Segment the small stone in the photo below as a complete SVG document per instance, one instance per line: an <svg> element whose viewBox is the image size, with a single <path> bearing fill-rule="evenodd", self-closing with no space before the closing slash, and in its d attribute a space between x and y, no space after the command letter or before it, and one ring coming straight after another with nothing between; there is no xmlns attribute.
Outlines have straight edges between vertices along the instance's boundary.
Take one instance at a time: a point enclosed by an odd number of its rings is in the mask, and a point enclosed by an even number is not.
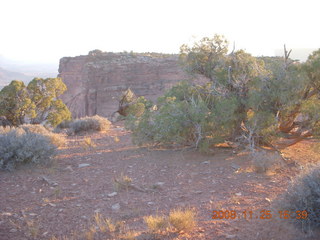
<svg viewBox="0 0 320 240"><path fill-rule="evenodd" d="M207 161L203 161L205 162L201 162L201 164L209 164L211 162Z"/></svg>
<svg viewBox="0 0 320 240"><path fill-rule="evenodd" d="M94 210L94 213L100 213L101 211L101 209L98 209Z"/></svg>
<svg viewBox="0 0 320 240"><path fill-rule="evenodd" d="M77 207L81 207L81 204L76 204Z"/></svg>
<svg viewBox="0 0 320 240"><path fill-rule="evenodd" d="M56 207L56 204L50 203L47 204L51 206L53 207Z"/></svg>
<svg viewBox="0 0 320 240"><path fill-rule="evenodd" d="M200 191L195 191L194 193L198 194L202 194L204 192Z"/></svg>
<svg viewBox="0 0 320 240"><path fill-rule="evenodd" d="M4 216L12 216L12 213L8 212L5 212L1 214Z"/></svg>
<svg viewBox="0 0 320 240"><path fill-rule="evenodd" d="M237 196L241 196L243 194L240 192L234 194Z"/></svg>
<svg viewBox="0 0 320 240"><path fill-rule="evenodd" d="M225 236L227 240L228 239L232 239L236 238L236 235L229 235L229 234Z"/></svg>
<svg viewBox="0 0 320 240"><path fill-rule="evenodd" d="M151 202L146 203L149 205L154 205L156 203L149 201Z"/></svg>
<svg viewBox="0 0 320 240"><path fill-rule="evenodd" d="M155 185L158 186L163 186L164 184L164 182L156 182Z"/></svg>
<svg viewBox="0 0 320 240"><path fill-rule="evenodd" d="M63 212L65 210L63 209L59 209L58 212Z"/></svg>
<svg viewBox="0 0 320 240"><path fill-rule="evenodd" d="M241 168L240 167L238 164L234 163L232 163L231 166L235 171L237 171Z"/></svg>
<svg viewBox="0 0 320 240"><path fill-rule="evenodd" d="M268 198L266 198L264 199L270 203L272 201Z"/></svg>
<svg viewBox="0 0 320 240"><path fill-rule="evenodd" d="M79 168L87 167L91 165L87 163L81 163L83 164L79 164L78 167Z"/></svg>
<svg viewBox="0 0 320 240"><path fill-rule="evenodd" d="M113 192L106 195L109 197L113 197L117 195L117 192Z"/></svg>
<svg viewBox="0 0 320 240"><path fill-rule="evenodd" d="M111 206L112 210L116 211L120 210L120 204L118 203L117 202L116 204L112 205L112 208Z"/></svg>
<svg viewBox="0 0 320 240"><path fill-rule="evenodd" d="M29 213L30 216L37 216L37 214L33 213Z"/></svg>
<svg viewBox="0 0 320 240"><path fill-rule="evenodd" d="M17 232L17 229L12 229L8 232L13 233Z"/></svg>
<svg viewBox="0 0 320 240"><path fill-rule="evenodd" d="M68 166L64 169L67 170L68 170L72 172L74 171L71 166Z"/></svg>

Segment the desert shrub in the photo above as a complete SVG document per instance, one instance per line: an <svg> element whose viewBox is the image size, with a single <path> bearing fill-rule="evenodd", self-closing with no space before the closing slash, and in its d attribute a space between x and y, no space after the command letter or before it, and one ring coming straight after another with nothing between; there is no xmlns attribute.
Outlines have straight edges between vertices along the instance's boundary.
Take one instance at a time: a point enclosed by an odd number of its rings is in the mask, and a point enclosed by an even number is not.
<svg viewBox="0 0 320 240"><path fill-rule="evenodd" d="M175 209L175 210L170 211L169 216L169 221L172 226L180 232L181 231L191 231L196 225L195 214L194 210L190 209L183 210L179 209Z"/></svg>
<svg viewBox="0 0 320 240"><path fill-rule="evenodd" d="M17 166L23 164L33 163L35 164L46 163L50 161L51 157L55 154L56 146L52 144L48 136L42 135L37 133L27 132L20 128L16 129L13 129L10 131L0 134L0 168L7 170L13 170Z"/></svg>
<svg viewBox="0 0 320 240"><path fill-rule="evenodd" d="M233 119L232 117L235 113L235 100L232 96L224 99L219 99L219 96L210 95L211 89L211 85L197 86L184 82L182 82L172 88L163 96L159 98L156 108L147 107L141 116L137 116L129 115L126 119L126 127L133 132L133 141L137 144L151 143L162 144L173 144L192 145L196 147L204 146L223 141L224 137L232 134Z"/></svg>
<svg viewBox="0 0 320 240"><path fill-rule="evenodd" d="M66 142L66 141L65 137L57 133L54 133L49 130L42 125L38 124L25 124L18 127L21 128L25 131L29 133L35 133L49 137L50 140L52 144L56 145L58 147L64 146Z"/></svg>
<svg viewBox="0 0 320 240"><path fill-rule="evenodd" d="M285 212L289 212L293 218L289 218L288 221L295 225L299 228L305 233L310 234L315 230L320 230L320 169L320 165L310 167L310 168L306 170L293 181L289 186L285 194L274 203L275 207L279 210ZM307 211L307 216L304 214L306 213L302 211Z"/></svg>
<svg viewBox="0 0 320 240"><path fill-rule="evenodd" d="M70 128L70 126L72 122L72 120L65 120L61 122L57 127L57 128L62 129Z"/></svg>
<svg viewBox="0 0 320 240"><path fill-rule="evenodd" d="M71 119L71 113L61 99L57 98L67 90L67 86L63 83L61 78L49 78L45 79L39 78L35 78L26 86L22 81L14 80L0 91L0 115L4 115L11 125L17 126L26 123L34 123L32 124L41 123L49 124L54 127L64 120L67 120Z"/></svg>
<svg viewBox="0 0 320 240"><path fill-rule="evenodd" d="M145 219L144 220L147 225L149 231L151 232L155 232L163 230L168 226L168 222L166 218L167 217L161 216L147 216L143 218Z"/></svg>
<svg viewBox="0 0 320 240"><path fill-rule="evenodd" d="M148 109L152 106L152 102L147 100L142 96L142 97L137 98L137 100L126 108L124 112L125 117L126 116L133 115L133 116L138 117L142 116L146 109Z"/></svg>
<svg viewBox="0 0 320 240"><path fill-rule="evenodd" d="M251 153L252 158L252 162L254 170L259 173L263 173L268 171L274 169L274 170L281 167L283 165L283 161L279 153L273 151L261 150L257 150Z"/></svg>
<svg viewBox="0 0 320 240"><path fill-rule="evenodd" d="M97 115L96 116L88 117L81 118L74 121L70 124L71 131L75 134L76 134L82 131L87 131L91 130L100 131L105 131L109 130L111 126L111 122L107 119Z"/></svg>

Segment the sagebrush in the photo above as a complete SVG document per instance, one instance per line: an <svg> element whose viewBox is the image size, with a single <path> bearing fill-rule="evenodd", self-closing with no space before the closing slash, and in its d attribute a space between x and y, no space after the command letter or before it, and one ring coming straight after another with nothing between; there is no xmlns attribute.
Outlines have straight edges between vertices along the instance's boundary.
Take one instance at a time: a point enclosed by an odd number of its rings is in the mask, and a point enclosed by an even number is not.
<svg viewBox="0 0 320 240"><path fill-rule="evenodd" d="M40 134L45 136L49 137L50 140L52 144L56 145L58 147L64 146L66 142L66 141L65 137L60 134L51 132L51 131L46 128L42 125L38 124L25 124L18 127L21 128L25 131L27 132Z"/></svg>
<svg viewBox="0 0 320 240"><path fill-rule="evenodd" d="M35 164L41 164L48 163L55 154L56 152L56 146L52 144L50 138L47 136L36 133L31 132L27 132L20 128L16 129L11 129L10 131L4 132L0 134L0 168L7 170L12 170L19 165L32 163Z"/></svg>
<svg viewBox="0 0 320 240"><path fill-rule="evenodd" d="M310 234L315 230L320 231L320 165L309 167L309 168L302 173L292 181L284 195L279 198L274 204L276 209L280 211L289 211L292 217L286 220L293 224L305 233ZM305 216L303 211L307 211L307 216Z"/></svg>
<svg viewBox="0 0 320 240"><path fill-rule="evenodd" d="M105 131L109 130L111 126L111 122L106 118L96 115L97 116L88 117L84 117L76 120L71 123L70 124L71 133L76 134L80 132L89 131L89 130L100 131Z"/></svg>

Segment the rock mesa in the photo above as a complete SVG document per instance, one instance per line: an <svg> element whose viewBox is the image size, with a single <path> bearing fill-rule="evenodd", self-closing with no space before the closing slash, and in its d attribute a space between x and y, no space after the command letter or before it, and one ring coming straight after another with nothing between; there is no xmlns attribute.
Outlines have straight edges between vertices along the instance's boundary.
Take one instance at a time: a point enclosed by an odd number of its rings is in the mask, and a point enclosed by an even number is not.
<svg viewBox="0 0 320 240"><path fill-rule="evenodd" d="M138 96L144 96L149 99L154 100L162 93L173 85L182 80L190 78L183 70L178 61L178 55L150 54L122 53L110 53L95 50L88 53L89 55L73 57L65 57L60 60L59 71L59 75L67 86L68 90L62 95L62 98L72 113L75 118L86 116L91 116L96 114L107 117L118 110L119 100L123 92L129 88Z"/></svg>

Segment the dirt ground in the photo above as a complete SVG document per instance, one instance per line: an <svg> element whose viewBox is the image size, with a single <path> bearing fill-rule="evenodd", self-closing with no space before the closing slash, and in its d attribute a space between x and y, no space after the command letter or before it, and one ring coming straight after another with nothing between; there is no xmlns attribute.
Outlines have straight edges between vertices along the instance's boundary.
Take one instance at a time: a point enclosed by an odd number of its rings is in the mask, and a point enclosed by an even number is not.
<svg viewBox="0 0 320 240"><path fill-rule="evenodd" d="M216 239L262 240L269 239L301 239L299 231L287 224L285 219L281 219L271 205L285 190L292 177L299 173L305 164L320 160L320 154L314 151L315 142L311 141L302 142L285 150L282 155L287 159L283 168L265 173L254 172L248 153L226 148L217 148L210 154L202 154L190 148L180 149L153 149L132 145L129 133L124 129L122 124L117 124L107 133L91 133L78 136L70 136L66 147L60 149L58 155L50 167L23 167L13 172L0 172L0 240L50 239L54 236L58 239L68 239L75 235L74 239L82 239L81 234L91 225L95 212L115 221L122 221L130 230L138 232L137 239L149 239L146 234L147 228L142 217L157 214L168 214L171 209L182 208L192 208L196 211L197 227L190 232L160 236L158 239ZM237 214L237 219L212 219L213 210L234 210ZM131 178L133 187L123 189L113 181L124 176ZM83 147L84 138L91 138L96 147ZM271 211L272 219L259 219L264 211ZM252 218L244 219L244 211L252 213ZM112 239L107 236L101 236L93 239ZM308 239L320 239L318 236Z"/></svg>

